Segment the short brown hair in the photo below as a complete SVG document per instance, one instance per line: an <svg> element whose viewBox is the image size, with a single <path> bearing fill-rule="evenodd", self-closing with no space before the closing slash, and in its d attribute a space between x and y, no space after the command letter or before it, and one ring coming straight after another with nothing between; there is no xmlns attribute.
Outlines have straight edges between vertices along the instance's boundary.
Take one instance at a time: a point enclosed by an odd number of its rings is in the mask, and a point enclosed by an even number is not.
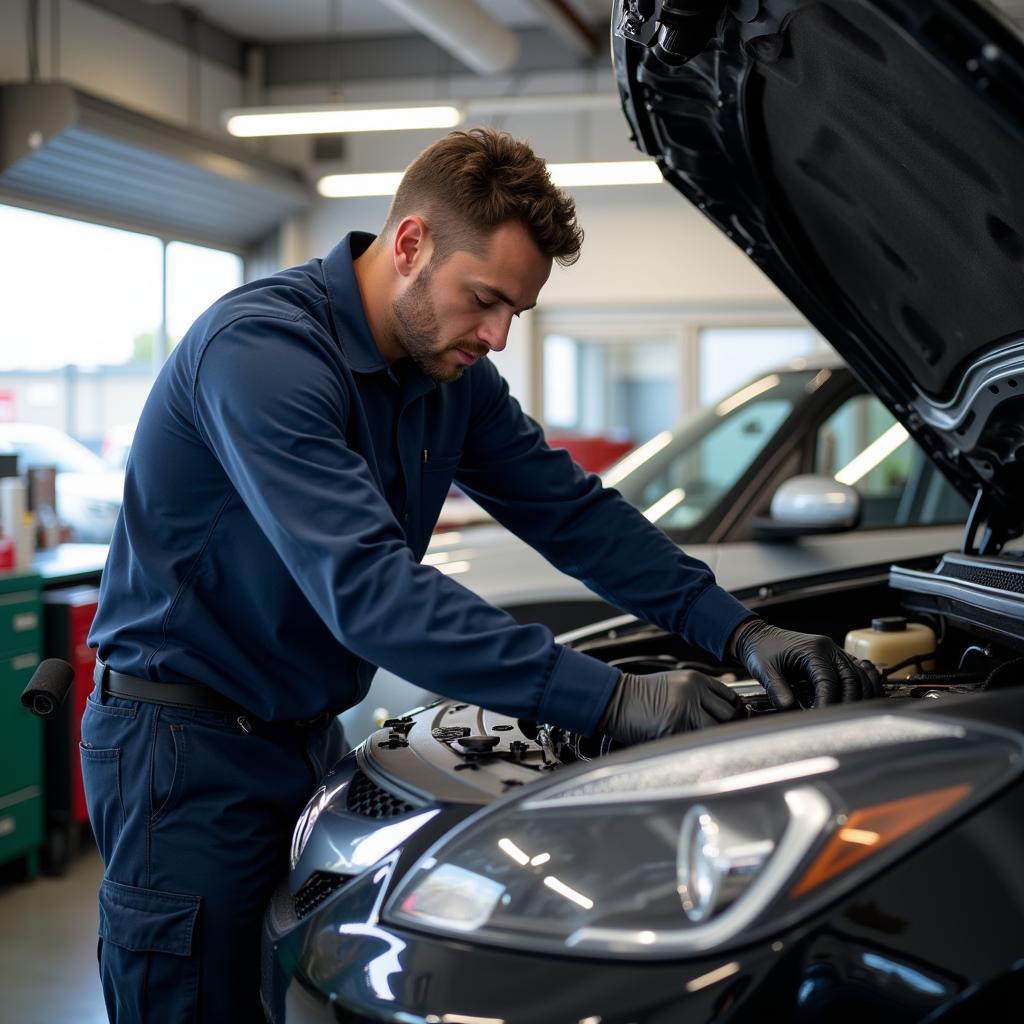
<svg viewBox="0 0 1024 1024"><path fill-rule="evenodd" d="M541 253L566 267L577 262L584 234L577 221L574 200L551 182L545 162L537 156L526 142L491 128L480 127L464 131L455 131L428 147L409 165L394 196L382 234L392 231L406 215L422 213L434 238L433 262L442 262L456 250L482 251L490 234L501 224L513 220L520 222L528 231Z"/></svg>

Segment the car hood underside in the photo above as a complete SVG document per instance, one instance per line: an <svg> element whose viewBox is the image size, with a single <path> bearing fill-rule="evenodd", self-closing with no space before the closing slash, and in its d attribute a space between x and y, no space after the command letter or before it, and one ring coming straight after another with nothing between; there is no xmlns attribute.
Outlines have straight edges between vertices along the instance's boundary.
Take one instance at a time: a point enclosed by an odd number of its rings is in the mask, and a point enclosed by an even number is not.
<svg viewBox="0 0 1024 1024"><path fill-rule="evenodd" d="M666 179L754 259L874 390L970 500L981 492L1005 539L1022 531L1024 413L1024 42L992 9L969 4L774 0L684 6L679 0L639 3L628 0L619 6L614 44L616 71L624 107L638 146L658 159Z"/></svg>

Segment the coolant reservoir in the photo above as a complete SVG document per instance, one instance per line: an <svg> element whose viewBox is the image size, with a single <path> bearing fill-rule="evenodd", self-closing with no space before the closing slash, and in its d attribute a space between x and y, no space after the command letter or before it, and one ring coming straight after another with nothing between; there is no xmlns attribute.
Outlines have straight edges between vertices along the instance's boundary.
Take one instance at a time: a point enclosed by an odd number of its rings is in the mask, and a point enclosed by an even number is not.
<svg viewBox="0 0 1024 1024"><path fill-rule="evenodd" d="M856 658L872 661L884 674L888 666L898 664L913 656L935 655L936 640L934 631L925 624L913 622L899 616L873 618L870 628L855 629L847 633L844 644L844 650ZM893 673L892 678L898 679L905 678L923 671L933 671L936 663L929 658L920 662L920 667L915 663Z"/></svg>

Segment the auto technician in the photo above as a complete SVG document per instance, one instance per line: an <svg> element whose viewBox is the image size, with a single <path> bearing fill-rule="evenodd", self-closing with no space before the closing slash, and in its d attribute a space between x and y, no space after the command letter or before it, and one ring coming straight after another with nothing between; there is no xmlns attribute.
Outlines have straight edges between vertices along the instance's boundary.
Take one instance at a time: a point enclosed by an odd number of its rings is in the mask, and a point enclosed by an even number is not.
<svg viewBox="0 0 1024 1024"><path fill-rule="evenodd" d="M455 132L424 151L407 170L379 237L353 231L327 256L236 289L200 316L159 373L138 425L90 642L98 651L96 682L82 725L82 758L90 815L106 868L100 894L100 972L111 1021L259 1021L258 932L266 901L285 869L290 831L313 786L341 750L333 716L362 699L377 665L446 696L624 742L641 741L735 717L737 701L727 686L693 671L634 677L555 643L548 628L518 623L420 559L453 478L496 519L608 601L723 657L734 652L784 707L794 702L786 679L809 678L819 704L871 695L873 681L829 640L770 628L716 585L709 567L688 557L614 491L545 444L541 428L523 413L486 355L503 350L512 318L533 307L553 265L574 263L583 241L571 199L551 185L544 163L526 145L500 132Z"/></svg>

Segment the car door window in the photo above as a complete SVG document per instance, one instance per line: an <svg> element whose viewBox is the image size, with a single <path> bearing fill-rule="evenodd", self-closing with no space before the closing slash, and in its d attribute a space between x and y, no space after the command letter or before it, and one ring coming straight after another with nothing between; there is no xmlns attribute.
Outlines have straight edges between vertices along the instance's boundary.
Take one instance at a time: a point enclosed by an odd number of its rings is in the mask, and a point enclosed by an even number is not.
<svg viewBox="0 0 1024 1024"><path fill-rule="evenodd" d="M874 528L963 522L967 514L967 504L881 402L872 396L862 394L848 399L821 425L816 434L814 471L855 487L862 499L862 528Z"/></svg>
<svg viewBox="0 0 1024 1024"><path fill-rule="evenodd" d="M784 385L776 374L751 386L766 385L765 394L753 395L739 406L731 407L728 400L709 410L690 428L673 437L655 457L620 479L615 474L615 467L608 473L607 482L619 488L622 494L651 520L666 530L680 530L696 526L709 514L772 440L793 410L795 394L805 382L803 376L785 379Z"/></svg>

